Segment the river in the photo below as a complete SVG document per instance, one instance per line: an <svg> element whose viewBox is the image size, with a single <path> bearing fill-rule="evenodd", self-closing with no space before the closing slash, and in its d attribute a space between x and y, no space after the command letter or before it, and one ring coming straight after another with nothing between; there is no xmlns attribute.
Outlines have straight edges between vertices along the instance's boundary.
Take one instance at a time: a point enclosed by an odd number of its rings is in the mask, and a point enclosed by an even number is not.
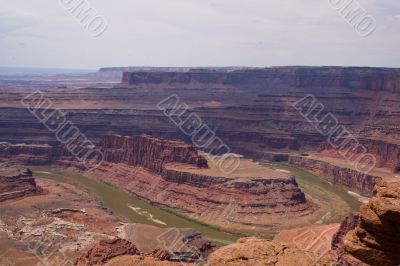
<svg viewBox="0 0 400 266"><path fill-rule="evenodd" d="M197 222L164 209L159 208L133 196L124 190L103 182L99 181L94 178L71 172L63 171L59 169L34 167L33 169L36 176L52 179L72 184L82 189L87 192L96 200L119 217L124 217L130 222L146 224L163 227L193 228L198 230L207 238L219 245L224 245L232 243L241 236L220 230L218 228ZM352 211L359 209L360 204L355 197L350 195L343 189L330 184L322 178L305 171L298 168L282 164L269 164L265 165L272 168L288 170L295 174L299 185L304 191L328 206L329 212L329 217L320 223L339 222Z"/></svg>

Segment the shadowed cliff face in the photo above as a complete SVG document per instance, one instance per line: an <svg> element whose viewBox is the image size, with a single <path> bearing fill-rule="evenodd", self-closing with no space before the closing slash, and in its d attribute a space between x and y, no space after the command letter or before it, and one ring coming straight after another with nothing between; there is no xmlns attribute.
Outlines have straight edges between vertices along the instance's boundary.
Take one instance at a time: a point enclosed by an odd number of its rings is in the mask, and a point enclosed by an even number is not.
<svg viewBox="0 0 400 266"><path fill-rule="evenodd" d="M157 173L162 173L164 163L180 163L189 164L201 168L208 168L207 160L202 156L191 146L182 142L160 139L145 135L130 137L115 136L107 135L97 144L104 151L105 159L106 161L116 163L125 163L133 165L139 165L147 168Z"/></svg>
<svg viewBox="0 0 400 266"><path fill-rule="evenodd" d="M15 171L5 172L4 169L9 169L6 166L0 173L0 202L7 200L29 196L39 193L39 189L36 185L36 183L33 177L31 172L19 173Z"/></svg>

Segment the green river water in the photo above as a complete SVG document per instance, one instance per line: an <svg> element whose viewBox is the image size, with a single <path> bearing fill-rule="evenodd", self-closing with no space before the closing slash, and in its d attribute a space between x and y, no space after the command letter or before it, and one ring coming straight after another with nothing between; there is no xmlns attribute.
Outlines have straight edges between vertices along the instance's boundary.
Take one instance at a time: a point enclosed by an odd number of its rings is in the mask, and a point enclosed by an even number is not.
<svg viewBox="0 0 400 266"><path fill-rule="evenodd" d="M60 169L44 168L34 168L35 175L72 184L86 191L95 199L117 216L126 218L129 222L148 224L160 227L194 228L201 232L203 235L218 245L224 245L229 244L241 237L239 234L234 234L226 232L214 227L194 221L186 217L178 215L170 211L156 207L143 200L137 198L122 189L117 188L109 184L99 181L94 178L70 172L61 171ZM329 205L332 210L332 215L326 222L337 222L344 218L351 211L358 210L360 204L356 198L348 194L346 190L333 186L322 178L311 174L308 172L297 168L282 164L264 164L268 167L288 170L295 174L300 187L306 192ZM340 204L336 203L340 200Z"/></svg>

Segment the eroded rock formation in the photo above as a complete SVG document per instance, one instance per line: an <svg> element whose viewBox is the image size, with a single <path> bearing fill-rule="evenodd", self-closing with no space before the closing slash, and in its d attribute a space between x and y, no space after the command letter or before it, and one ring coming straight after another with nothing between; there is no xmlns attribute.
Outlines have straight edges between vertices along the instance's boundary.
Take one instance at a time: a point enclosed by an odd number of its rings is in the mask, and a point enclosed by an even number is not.
<svg viewBox="0 0 400 266"><path fill-rule="evenodd" d="M78 266L85 266L104 265L108 261L115 257L126 255L140 255L139 250L133 244L128 241L120 239L113 239L111 240L102 240L91 247L87 252L77 259L76 264Z"/></svg>
<svg viewBox="0 0 400 266"><path fill-rule="evenodd" d="M355 229L346 234L343 240L344 251L353 257L369 265L378 265L387 266L400 264L400 253L399 255L400 246L400 182L390 183L385 182L381 179L377 179L374 191L374 196L369 203L362 206L360 212L360 220Z"/></svg>
<svg viewBox="0 0 400 266"><path fill-rule="evenodd" d="M331 164L331 163L319 160L298 156L290 156L289 161L290 164L309 170L315 173L328 178L331 183L343 186L362 195L367 196L371 196L375 182L377 177L372 175L363 173L356 170Z"/></svg>
<svg viewBox="0 0 400 266"><path fill-rule="evenodd" d="M208 254L215 250L215 246L211 242L203 238L200 233L192 229L162 228L140 224L124 224L120 231L121 238L102 240L96 243L80 256L76 262L76 266L82 266L103 265L109 262L108 266L116 263L119 265L181 265L186 262L197 263L202 263L206 261Z"/></svg>
<svg viewBox="0 0 400 266"><path fill-rule="evenodd" d="M194 147L179 141L172 141L156 138L146 135L128 137L109 135L103 138L98 144L97 146L103 149L106 161L116 163L123 163L142 166L157 173L162 173L165 163L179 163L190 164L200 168L208 168L207 160L196 151Z"/></svg>
<svg viewBox="0 0 400 266"><path fill-rule="evenodd" d="M202 237L201 233L193 229L169 228L160 228L148 225L138 224L126 224L120 228L120 237L127 240L132 243L143 253L162 261L198 262L202 262L206 260L207 256L215 249L215 245L208 240Z"/></svg>
<svg viewBox="0 0 400 266"><path fill-rule="evenodd" d="M239 170L230 175L225 175L211 159L209 164L208 159L198 154L194 148L182 142L168 141L146 136L125 137L116 135L106 136L95 146L103 152L105 160L92 174L105 181L124 188L138 196L155 204L175 209L201 221L233 229L244 228L252 230L282 223L305 223L314 218L317 206L308 200L297 184L294 176L290 174L272 170L245 159L240 160ZM35 146L31 148L27 145L10 145L7 149L3 150L0 154L13 160L21 160L25 163L41 164L47 163L79 168L79 161L66 149L61 146ZM282 217L299 218L291 220L282 219ZM275 225L269 229L274 230Z"/></svg>
<svg viewBox="0 0 400 266"><path fill-rule="evenodd" d="M13 170L9 171L8 169L1 169L0 174L0 202L11 199L34 195L40 192L40 189L36 186L36 182L32 176L32 172L29 170L23 173Z"/></svg>
<svg viewBox="0 0 400 266"><path fill-rule="evenodd" d="M159 139L146 135L128 137L113 135L106 135L96 146L102 149L104 156L104 160L108 162L119 163L125 163L130 165L141 166L160 174L164 168L163 164L173 162L189 164L201 168L207 168L207 161L203 156L199 155L193 147L182 142ZM38 165L42 165L65 161L66 165L70 161L80 161L77 157L73 155L72 151L76 153L84 154L88 148L82 145L73 143L69 145L69 150L66 146L60 145L56 146L42 145L30 145L22 144L12 145L7 142L5 148L0 150L0 155L13 160L13 158L26 164Z"/></svg>

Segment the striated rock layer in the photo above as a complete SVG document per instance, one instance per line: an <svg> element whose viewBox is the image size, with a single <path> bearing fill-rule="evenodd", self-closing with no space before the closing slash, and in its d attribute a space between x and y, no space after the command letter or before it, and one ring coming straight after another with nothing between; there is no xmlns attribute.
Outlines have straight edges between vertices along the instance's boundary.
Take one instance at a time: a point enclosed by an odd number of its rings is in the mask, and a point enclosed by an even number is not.
<svg viewBox="0 0 400 266"><path fill-rule="evenodd" d="M145 135L129 137L107 135L98 144L97 146L103 149L106 161L116 163L123 163L142 166L157 173L161 173L165 163L171 163L175 162L193 165L200 168L208 168L207 161L204 157L199 155L195 148L182 142L165 140Z"/></svg>
<svg viewBox="0 0 400 266"><path fill-rule="evenodd" d="M116 163L124 163L137 166L141 166L158 173L162 172L164 164L173 162L189 164L201 168L207 168L207 161L204 157L199 155L193 147L182 142L159 139L146 135L127 137L112 135L114 136L106 136L95 146L101 149L104 156L104 161ZM20 160L27 164L37 165L54 163L61 160L74 160L72 151L82 154L89 148L72 143L69 150L64 146L34 145L28 145L22 144L12 145L7 143L7 147L0 151L0 155L12 159L15 155Z"/></svg>
<svg viewBox="0 0 400 266"><path fill-rule="evenodd" d="M330 163L305 157L297 156L290 156L289 161L290 164L306 169L328 178L331 183L343 186L360 194L364 196L371 196L375 182L377 177L369 174L365 174L361 172L349 168L341 167L337 166Z"/></svg>
<svg viewBox="0 0 400 266"><path fill-rule="evenodd" d="M400 248L400 182L390 183L385 182L381 179L377 179L374 191L374 196L369 203L362 206L360 212L360 217L356 227L345 235L341 244L346 254L351 256L347 259L350 265L358 265L354 261L358 260L369 265L380 265L384 266L395 265L400 265L400 256L399 252Z"/></svg>
<svg viewBox="0 0 400 266"><path fill-rule="evenodd" d="M179 87L200 84L216 88L230 86L235 87L242 86L255 87L265 85L270 87L297 88L319 88L326 87L330 88L365 89L375 89L383 91L400 92L400 72L395 69L351 68L329 67L273 67L261 69L244 69L225 72L220 72L208 69L195 69L184 72L147 71L123 72L122 84L127 87L134 88L145 86L156 87L156 85L173 86Z"/></svg>
<svg viewBox="0 0 400 266"><path fill-rule="evenodd" d="M17 173L14 171L6 173L3 169L0 173L0 202L7 200L33 195L37 194L39 192L39 188L36 186L36 182L32 176L32 172L28 171L24 173Z"/></svg>

